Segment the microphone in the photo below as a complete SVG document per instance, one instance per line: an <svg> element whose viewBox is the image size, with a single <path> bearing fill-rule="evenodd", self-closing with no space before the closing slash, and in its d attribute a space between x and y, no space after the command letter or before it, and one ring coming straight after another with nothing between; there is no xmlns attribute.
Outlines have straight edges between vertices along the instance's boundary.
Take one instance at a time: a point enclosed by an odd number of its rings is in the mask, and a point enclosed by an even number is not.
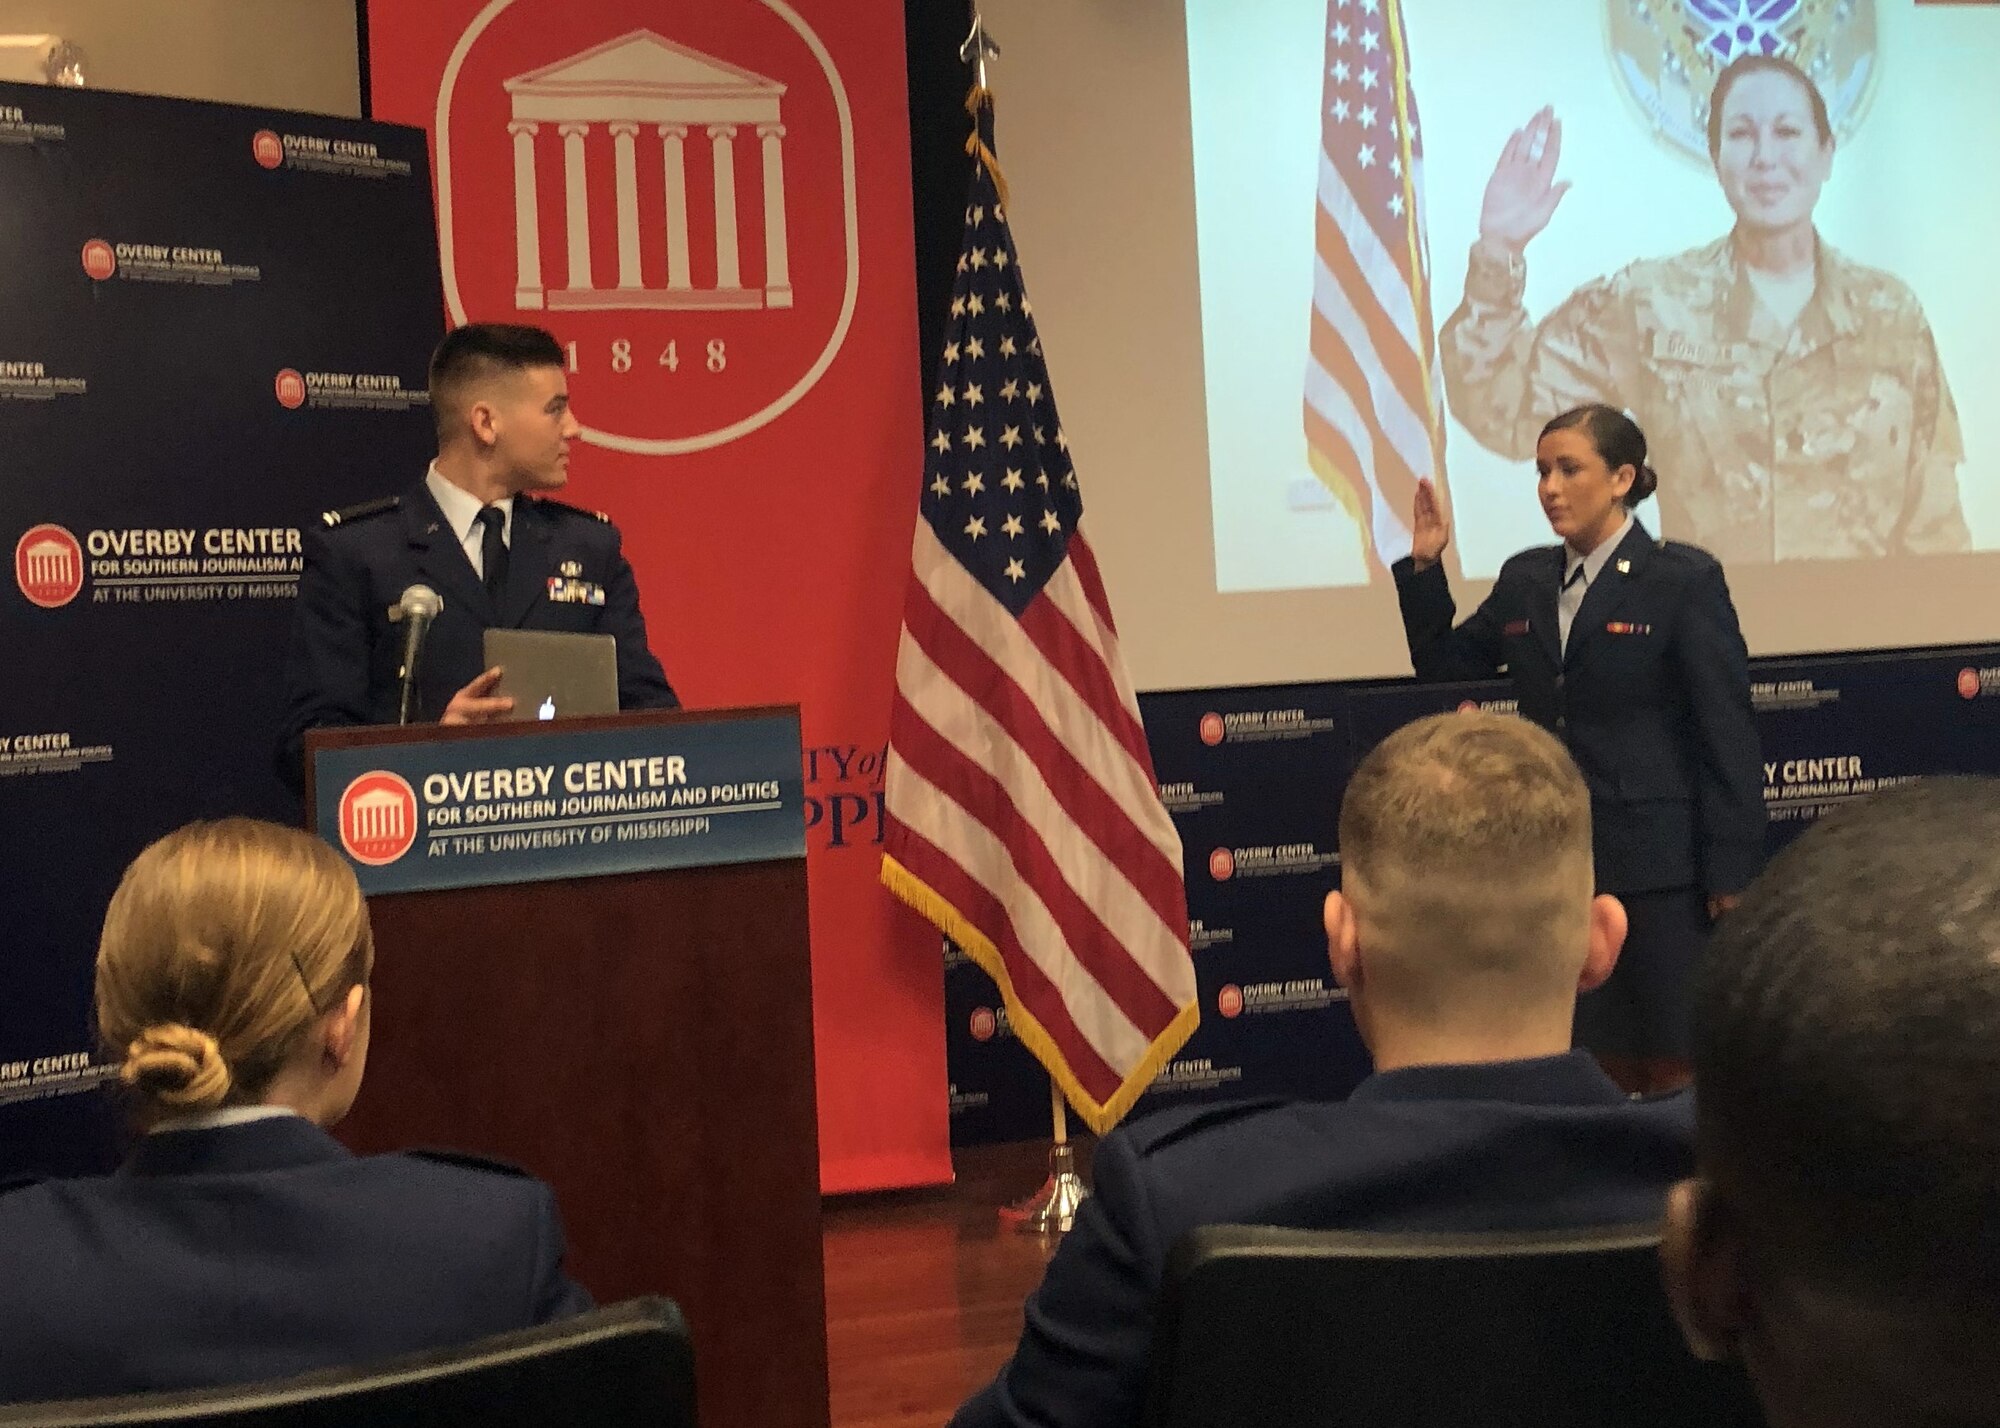
<svg viewBox="0 0 2000 1428"><path fill-rule="evenodd" d="M406 725L411 722L417 673L424 643L430 624L443 608L442 598L429 586L418 583L406 587L397 604L387 611L391 622L405 625L402 662L399 672L400 686L398 724Z"/></svg>

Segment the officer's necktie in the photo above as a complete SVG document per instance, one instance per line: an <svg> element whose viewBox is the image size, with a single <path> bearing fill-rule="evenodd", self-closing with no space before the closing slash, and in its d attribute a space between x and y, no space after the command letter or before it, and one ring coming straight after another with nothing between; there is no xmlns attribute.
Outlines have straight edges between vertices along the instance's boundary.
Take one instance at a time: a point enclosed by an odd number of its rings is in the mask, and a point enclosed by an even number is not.
<svg viewBox="0 0 2000 1428"><path fill-rule="evenodd" d="M1561 648L1565 653L1572 626L1586 592L1584 563L1579 561L1564 581L1559 594L1559 621Z"/></svg>
<svg viewBox="0 0 2000 1428"><path fill-rule="evenodd" d="M505 514L495 506L487 506L480 511L477 519L482 528L481 555L484 584L497 614L507 584L509 556L508 548L503 538Z"/></svg>

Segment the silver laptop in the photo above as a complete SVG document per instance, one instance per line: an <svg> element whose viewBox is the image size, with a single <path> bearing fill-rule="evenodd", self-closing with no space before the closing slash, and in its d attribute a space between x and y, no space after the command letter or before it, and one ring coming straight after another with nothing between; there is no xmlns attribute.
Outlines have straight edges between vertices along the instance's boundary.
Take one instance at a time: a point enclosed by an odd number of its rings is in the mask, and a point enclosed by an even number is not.
<svg viewBox="0 0 2000 1428"><path fill-rule="evenodd" d="M616 641L612 635L495 628L484 631L484 658L487 669L497 665L504 670L494 694L512 697L515 702L510 717L515 720L542 720L572 716L611 714L619 711Z"/></svg>

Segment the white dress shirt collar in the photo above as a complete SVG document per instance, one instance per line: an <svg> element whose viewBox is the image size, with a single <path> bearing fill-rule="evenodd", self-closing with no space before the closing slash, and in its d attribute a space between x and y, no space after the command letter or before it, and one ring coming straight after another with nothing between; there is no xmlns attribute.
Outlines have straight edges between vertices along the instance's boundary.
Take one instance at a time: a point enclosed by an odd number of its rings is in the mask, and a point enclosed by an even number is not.
<svg viewBox="0 0 2000 1428"><path fill-rule="evenodd" d="M1616 550L1630 533L1635 518L1628 508L1620 525L1615 532L1600 543L1586 556L1579 556L1572 546L1564 545L1565 560L1563 582L1565 586L1580 563L1584 568L1583 582L1586 588L1594 583Z"/></svg>
<svg viewBox="0 0 2000 1428"><path fill-rule="evenodd" d="M461 542L478 546L480 534L477 518L484 507L478 499L443 476L433 461L427 472L426 485L453 534ZM511 520L514 497L507 497L492 503L503 515L502 538L511 545Z"/></svg>
<svg viewBox="0 0 2000 1428"><path fill-rule="evenodd" d="M289 1116L298 1116L299 1112L288 1107L269 1105L252 1105L221 1108L166 1118L148 1127L148 1134L193 1130L207 1130L229 1127L267 1119Z"/></svg>

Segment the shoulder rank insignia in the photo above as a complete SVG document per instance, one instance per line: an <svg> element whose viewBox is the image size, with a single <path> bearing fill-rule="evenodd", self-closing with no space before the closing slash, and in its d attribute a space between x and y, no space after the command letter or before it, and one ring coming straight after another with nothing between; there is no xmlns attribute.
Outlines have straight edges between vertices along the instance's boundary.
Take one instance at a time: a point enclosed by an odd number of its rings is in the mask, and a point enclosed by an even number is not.
<svg viewBox="0 0 2000 1428"><path fill-rule="evenodd" d="M388 496L342 508L325 511L320 515L324 526L329 529L385 512L397 509L400 504L400 496Z"/></svg>
<svg viewBox="0 0 2000 1428"><path fill-rule="evenodd" d="M607 524L611 524L611 517L603 510L589 510L561 501L545 497L536 497L536 504L541 507L570 514L588 517Z"/></svg>

